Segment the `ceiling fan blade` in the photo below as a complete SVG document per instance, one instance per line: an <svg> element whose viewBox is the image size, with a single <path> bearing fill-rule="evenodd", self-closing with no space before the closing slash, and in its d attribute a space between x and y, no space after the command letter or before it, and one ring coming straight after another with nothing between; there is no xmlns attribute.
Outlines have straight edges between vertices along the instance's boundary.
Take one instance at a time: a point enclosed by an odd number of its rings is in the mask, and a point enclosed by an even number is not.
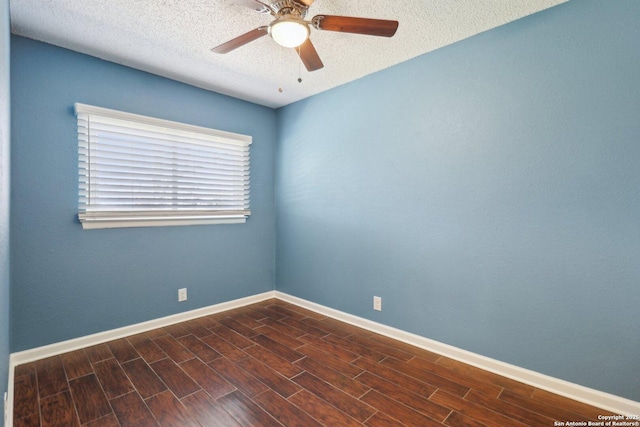
<svg viewBox="0 0 640 427"><path fill-rule="evenodd" d="M391 37L395 34L399 24L397 21L362 18L340 16L324 15L318 15L313 18L312 23L316 28L321 30L342 32L387 37Z"/></svg>
<svg viewBox="0 0 640 427"><path fill-rule="evenodd" d="M318 70L324 67L324 66L315 48L308 37L307 40L301 45L295 48L307 70L310 72Z"/></svg>
<svg viewBox="0 0 640 427"><path fill-rule="evenodd" d="M297 0L301 3L307 6L308 7L309 7L313 4L314 0Z"/></svg>
<svg viewBox="0 0 640 427"><path fill-rule="evenodd" d="M226 42L218 46L211 49L212 52L220 54L225 54L229 52L253 41L268 34L268 27L264 26L255 29L240 36Z"/></svg>
<svg viewBox="0 0 640 427"><path fill-rule="evenodd" d="M271 13L272 11L271 7L267 4L260 0L234 0L235 3L241 6L248 7L260 13Z"/></svg>

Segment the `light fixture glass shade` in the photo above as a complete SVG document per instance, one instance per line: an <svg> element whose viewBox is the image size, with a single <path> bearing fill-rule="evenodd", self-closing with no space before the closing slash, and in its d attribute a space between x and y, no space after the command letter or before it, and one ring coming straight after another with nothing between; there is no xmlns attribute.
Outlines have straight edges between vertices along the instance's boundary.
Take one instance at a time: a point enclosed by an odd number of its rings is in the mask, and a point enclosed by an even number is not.
<svg viewBox="0 0 640 427"><path fill-rule="evenodd" d="M275 42L284 47L291 48L299 46L308 38L310 31L307 22L293 18L281 18L269 25L269 33Z"/></svg>

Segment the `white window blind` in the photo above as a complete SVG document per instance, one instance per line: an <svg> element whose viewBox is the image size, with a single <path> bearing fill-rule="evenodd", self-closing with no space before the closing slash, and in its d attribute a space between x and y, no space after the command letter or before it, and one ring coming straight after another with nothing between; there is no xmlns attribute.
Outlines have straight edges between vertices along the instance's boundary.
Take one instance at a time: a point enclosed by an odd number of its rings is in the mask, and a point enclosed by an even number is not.
<svg viewBox="0 0 640 427"><path fill-rule="evenodd" d="M75 104L78 127L79 153L79 219L84 228L99 228L244 222L249 215L249 149L252 139L248 136L231 133L80 104Z"/></svg>

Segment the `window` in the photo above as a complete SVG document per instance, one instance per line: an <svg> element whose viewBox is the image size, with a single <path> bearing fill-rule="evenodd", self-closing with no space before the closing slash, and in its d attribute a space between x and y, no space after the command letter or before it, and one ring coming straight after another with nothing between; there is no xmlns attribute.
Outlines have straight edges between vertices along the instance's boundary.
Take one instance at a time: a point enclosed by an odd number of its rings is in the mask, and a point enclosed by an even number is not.
<svg viewBox="0 0 640 427"><path fill-rule="evenodd" d="M249 215L249 149L251 137L75 103L78 128L79 150L79 219L84 229L101 228L228 223L243 223Z"/></svg>

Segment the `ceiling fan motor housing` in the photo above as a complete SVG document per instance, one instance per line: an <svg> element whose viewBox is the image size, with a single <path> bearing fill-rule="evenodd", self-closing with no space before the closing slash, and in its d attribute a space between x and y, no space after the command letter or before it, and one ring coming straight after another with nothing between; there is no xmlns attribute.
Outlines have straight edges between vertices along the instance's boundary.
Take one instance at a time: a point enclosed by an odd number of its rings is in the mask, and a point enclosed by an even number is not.
<svg viewBox="0 0 640 427"><path fill-rule="evenodd" d="M291 15L303 19L305 18L308 10L308 6L296 0L279 0L272 2L271 7L276 16Z"/></svg>

